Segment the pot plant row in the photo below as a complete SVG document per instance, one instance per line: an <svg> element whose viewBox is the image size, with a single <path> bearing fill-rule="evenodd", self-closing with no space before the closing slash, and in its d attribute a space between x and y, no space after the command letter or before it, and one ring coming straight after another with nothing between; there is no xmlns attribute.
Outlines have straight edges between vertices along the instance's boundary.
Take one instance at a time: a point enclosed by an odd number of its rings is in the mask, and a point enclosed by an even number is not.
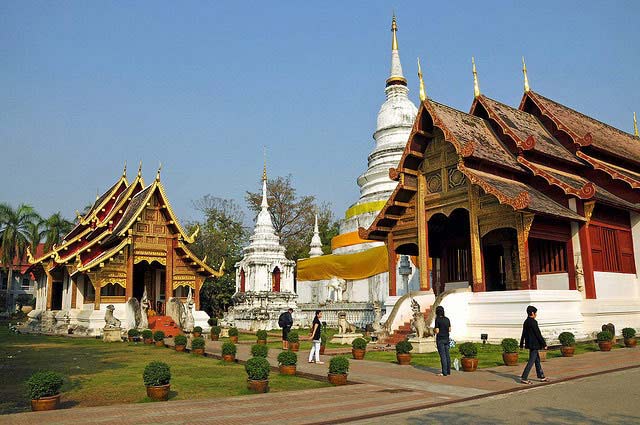
<svg viewBox="0 0 640 425"><path fill-rule="evenodd" d="M265 357L257 356L259 357L253 357L248 360L245 365L245 369L248 379L247 385L249 390L259 393L264 393L268 392L268 380L271 367L268 361ZM267 347L263 345L254 345L254 347Z"/></svg>
<svg viewBox="0 0 640 425"><path fill-rule="evenodd" d="M624 339L624 343L627 348L632 348L636 346L637 342L635 336L637 331L633 328L623 328L622 330L622 334Z"/></svg>
<svg viewBox="0 0 640 425"><path fill-rule="evenodd" d="M231 342L225 342L222 346L222 356L224 361L228 363L236 362L235 361L235 357L237 350L236 345Z"/></svg>
<svg viewBox="0 0 640 425"><path fill-rule="evenodd" d="M235 327L231 327L228 332L230 341L231 343L236 344L238 343L239 330Z"/></svg>
<svg viewBox="0 0 640 425"><path fill-rule="evenodd" d="M501 345L503 352L502 357L505 365L510 366L514 366L518 365L518 341L513 338L506 338L501 341Z"/></svg>
<svg viewBox="0 0 640 425"><path fill-rule="evenodd" d="M353 359L357 360L361 360L364 359L366 351L367 341L363 338L355 338L352 342L352 353Z"/></svg>
<svg viewBox="0 0 640 425"><path fill-rule="evenodd" d="M143 372L143 381L146 387L148 397L157 401L166 401L168 398L170 387L171 374L169 365L163 362L157 361L151 361L145 368Z"/></svg>
<svg viewBox="0 0 640 425"><path fill-rule="evenodd" d="M267 345L267 336L268 335L266 330L259 330L256 332L257 344Z"/></svg>
<svg viewBox="0 0 640 425"><path fill-rule="evenodd" d="M297 330L291 330L288 335L287 338L289 349L290 351L294 351L295 352L299 351L299 334Z"/></svg>
<svg viewBox="0 0 640 425"><path fill-rule="evenodd" d="M328 378L329 382L334 385L344 385L347 383L347 379L349 368L349 360L344 356L335 356L331 358L329 365Z"/></svg>
<svg viewBox="0 0 640 425"><path fill-rule="evenodd" d="M399 365L411 365L411 352L413 348L412 344L409 341L405 340L397 343L395 347L396 353L396 358Z"/></svg>
<svg viewBox="0 0 640 425"><path fill-rule="evenodd" d="M221 328L218 324L218 319L213 317L208 320L209 327L210 326L211 327L210 332L210 337L212 341L216 341L219 340L219 337L221 333Z"/></svg>
<svg viewBox="0 0 640 425"><path fill-rule="evenodd" d="M462 355L461 363L463 371L468 372L472 372L476 370L478 365L478 361L477 357L478 349L476 344L471 342L466 342L459 345L458 348L459 351Z"/></svg>
<svg viewBox="0 0 640 425"><path fill-rule="evenodd" d="M279 370L280 374L285 375L296 375L297 359L297 354L292 351L285 350L285 351L280 352L277 358L279 366Z"/></svg>
<svg viewBox="0 0 640 425"><path fill-rule="evenodd" d="M31 400L31 407L32 411L56 410L59 406L61 394L60 390L64 382L62 376L55 372L51 371L40 371L33 374L26 382L28 394Z"/></svg>

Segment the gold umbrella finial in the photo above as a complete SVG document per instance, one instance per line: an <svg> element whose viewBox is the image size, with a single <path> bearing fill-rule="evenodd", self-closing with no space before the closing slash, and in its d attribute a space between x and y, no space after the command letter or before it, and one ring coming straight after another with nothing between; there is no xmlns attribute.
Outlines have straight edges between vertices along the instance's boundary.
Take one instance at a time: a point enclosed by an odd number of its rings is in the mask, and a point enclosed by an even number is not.
<svg viewBox="0 0 640 425"><path fill-rule="evenodd" d="M159 167L157 171L156 177L156 181L160 181L161 172L162 168L162 162L160 162L159 165Z"/></svg>
<svg viewBox="0 0 640 425"><path fill-rule="evenodd" d="M263 169L262 180L265 181L267 180L267 172L266 153L266 147L264 147L263 150Z"/></svg>
<svg viewBox="0 0 640 425"><path fill-rule="evenodd" d="M528 80L527 69L524 56L522 56L522 61L523 67L522 69L524 77L524 88L525 92L529 92L530 90L529 82Z"/></svg>
<svg viewBox="0 0 640 425"><path fill-rule="evenodd" d="M478 98L481 94L479 86L475 61L474 57L472 57L472 69L474 84L474 97Z"/></svg>
<svg viewBox="0 0 640 425"><path fill-rule="evenodd" d="M125 159L124 165L122 177L125 177L126 179L127 171L127 164Z"/></svg>
<svg viewBox="0 0 640 425"><path fill-rule="evenodd" d="M640 137L639 131L638 128L637 120L636 116L636 112L634 112L633 115L634 129L634 133L635 137Z"/></svg>
<svg viewBox="0 0 640 425"><path fill-rule="evenodd" d="M397 31L398 30L395 12L393 12L392 23L391 29L392 33L392 50L398 50Z"/></svg>
<svg viewBox="0 0 640 425"><path fill-rule="evenodd" d="M137 173L137 177L141 177L142 173L142 160L140 160L139 165L138 171Z"/></svg>
<svg viewBox="0 0 640 425"><path fill-rule="evenodd" d="M423 102L425 101L427 97L426 95L425 84L424 86L423 76L421 68L420 58L418 56L417 61L418 68L419 86L419 93L420 101Z"/></svg>

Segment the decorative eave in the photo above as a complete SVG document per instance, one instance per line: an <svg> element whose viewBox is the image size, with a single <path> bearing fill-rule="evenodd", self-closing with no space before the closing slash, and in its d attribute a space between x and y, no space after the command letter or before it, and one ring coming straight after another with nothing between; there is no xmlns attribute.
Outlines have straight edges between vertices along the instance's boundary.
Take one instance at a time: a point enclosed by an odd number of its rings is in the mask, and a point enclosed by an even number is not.
<svg viewBox="0 0 640 425"><path fill-rule="evenodd" d="M504 194L503 192L496 188L473 171L464 166L464 165L461 161L457 166L458 170L464 174L470 182L478 186L483 189L483 191L496 197L500 203L511 207L515 210L522 210L527 208L530 203L530 194L526 191L521 191L514 197Z"/></svg>
<svg viewBox="0 0 640 425"><path fill-rule="evenodd" d="M138 175L131 183L126 190L121 193L103 220L98 223L93 231L109 226L110 222L113 222L114 216L120 212L124 213L127 207L128 202L139 192L144 188L144 182L142 176ZM113 223L114 227L118 223ZM139 190L135 190L139 187Z"/></svg>
<svg viewBox="0 0 640 425"><path fill-rule="evenodd" d="M627 170L622 171L614 165L597 159L580 151L576 151L576 155L591 165L594 169L602 171L608 174L612 179L619 180L629 185L632 189L636 189L640 188L640 174L637 179L633 177L634 172Z"/></svg>
<svg viewBox="0 0 640 425"><path fill-rule="evenodd" d="M196 268L196 271L202 274L206 274L208 278L209 277L221 277L224 273L225 267L225 263L224 258L221 264L218 271L207 265L205 261L200 259L180 240L178 243L178 248L182 250L192 263L191 262L191 267Z"/></svg>
<svg viewBox="0 0 640 425"><path fill-rule="evenodd" d="M535 176L539 176L545 179L550 184L559 187L566 194L575 196L581 199L591 199L596 193L596 189L594 184L590 182L585 183L579 187L572 186L560 180L548 171L544 169L544 167L529 161L521 155L517 157L518 162L522 164L530 170ZM584 180L577 176L570 176L577 180ZM559 173L561 171L555 171Z"/></svg>
<svg viewBox="0 0 640 425"><path fill-rule="evenodd" d="M422 104L429 113L433 121L433 125L443 131L446 140L452 144L459 155L463 157L471 157L474 153L476 142L470 141L463 145L448 128L440 118L435 110L428 100L422 103ZM482 120L485 126L486 126L486 122ZM420 116L419 112L418 116Z"/></svg>
<svg viewBox="0 0 640 425"><path fill-rule="evenodd" d="M117 245L104 252L95 258L89 261L85 264L82 263L79 256L77 259L75 272L72 275L79 272L83 272L88 271L96 267L104 267L104 262L109 260L116 255L122 252L123 248L132 243L132 238L130 237L125 238Z"/></svg>

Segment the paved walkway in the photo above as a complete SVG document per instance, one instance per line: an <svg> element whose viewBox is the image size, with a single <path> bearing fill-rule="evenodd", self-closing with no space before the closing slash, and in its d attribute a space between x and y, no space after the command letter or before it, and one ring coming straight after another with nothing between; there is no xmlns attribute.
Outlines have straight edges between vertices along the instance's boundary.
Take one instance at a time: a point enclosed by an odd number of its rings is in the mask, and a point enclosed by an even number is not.
<svg viewBox="0 0 640 425"><path fill-rule="evenodd" d="M362 360L352 361L349 376L352 385L311 390L189 401L174 401L163 403L116 405L0 416L0 423L15 424L31 424L37 422L52 424L116 423L120 424L139 423L167 424L186 423L204 424L289 423L301 424L340 423L405 412L517 391L531 388L518 383L523 364L513 367L502 366L468 373L454 371L450 377L436 377L437 370L433 369ZM570 379L617 370L640 367L640 348L582 354L572 358L555 358L543 363L547 375L554 380L549 384L539 383L535 386L548 385ZM306 364L307 352L299 352L299 373L317 379L326 379L329 357L323 356L326 365ZM206 349L207 354L214 357L220 356L222 343L208 341ZM237 357L241 362L250 356L250 344L239 344ZM276 357L280 350L270 349L269 360L273 367L277 365Z"/></svg>

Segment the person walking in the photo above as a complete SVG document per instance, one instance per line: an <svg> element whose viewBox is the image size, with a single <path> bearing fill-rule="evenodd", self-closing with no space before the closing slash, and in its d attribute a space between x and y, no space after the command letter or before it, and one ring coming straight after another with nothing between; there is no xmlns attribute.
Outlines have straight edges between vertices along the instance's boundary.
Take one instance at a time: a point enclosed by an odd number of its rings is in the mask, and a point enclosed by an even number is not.
<svg viewBox="0 0 640 425"><path fill-rule="evenodd" d="M322 313L320 310L316 310L311 330L309 335L312 340L312 346L309 355L308 363L324 364L325 363L320 361L320 353L321 337L322 325L320 320L322 317Z"/></svg>
<svg viewBox="0 0 640 425"><path fill-rule="evenodd" d="M541 364L539 354L540 349L547 349L547 345L545 340L542 336L536 319L537 315L537 308L531 305L526 308L528 318L524 321L520 345L520 350L523 346L529 350L529 358L521 376L521 383L529 385L533 383L528 378L531 368L535 363L536 372L538 379L543 382L550 381L545 376Z"/></svg>
<svg viewBox="0 0 640 425"><path fill-rule="evenodd" d="M293 316L292 318L293 309L289 308L286 312L284 312L279 316L278 323L282 330L282 350L288 350L288 335L290 330L293 325Z"/></svg>
<svg viewBox="0 0 640 425"><path fill-rule="evenodd" d="M445 312L443 306L438 306L436 309L436 317L434 331L436 335L436 344L441 362L441 372L437 376L448 376L451 372L450 347L450 338L451 326L449 318L445 317Z"/></svg>

